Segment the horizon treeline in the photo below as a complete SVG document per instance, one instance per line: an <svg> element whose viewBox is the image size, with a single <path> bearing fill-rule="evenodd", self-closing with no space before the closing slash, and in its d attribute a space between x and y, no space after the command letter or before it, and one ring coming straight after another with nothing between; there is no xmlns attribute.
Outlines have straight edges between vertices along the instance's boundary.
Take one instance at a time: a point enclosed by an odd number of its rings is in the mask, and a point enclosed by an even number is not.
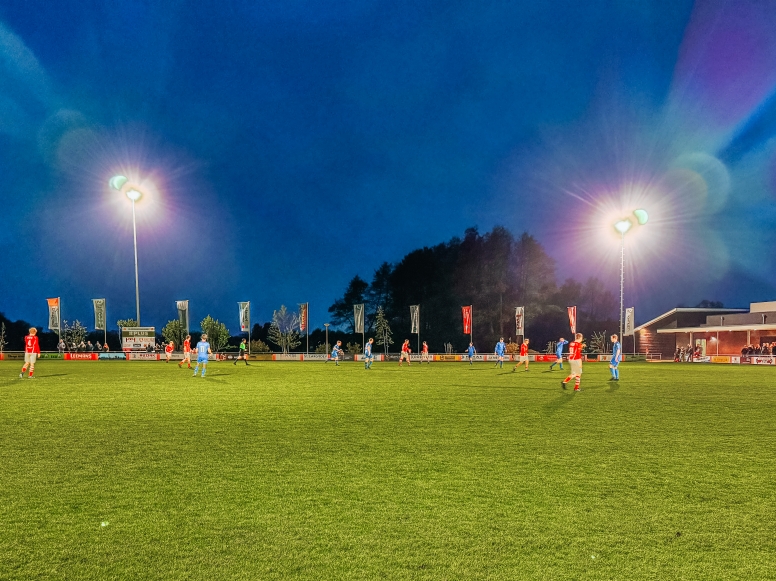
<svg viewBox="0 0 776 581"><path fill-rule="evenodd" d="M498 226L482 235L477 228L466 229L463 238L455 237L448 242L411 251L395 264L384 262L374 271L370 283L357 274L350 280L343 295L328 308L332 323L352 334L354 325L353 304L365 303L365 328L367 335L373 333L377 308L382 307L389 321L397 346L407 337L415 350L417 336L411 334L410 305L420 305L420 339L427 341L432 352L442 352L446 343L451 343L455 351L462 351L469 341L469 335L463 335L461 306L473 305L473 341L480 352L488 352L501 336L515 341L515 307L525 306L525 336L531 340L531 349L544 352L548 343L570 335L567 306L577 306L577 328L590 338L593 332L616 332L619 324L617 297L598 278L592 277L583 282L570 278L559 284L556 278L556 264L537 240L525 231L517 239L505 227Z"/></svg>

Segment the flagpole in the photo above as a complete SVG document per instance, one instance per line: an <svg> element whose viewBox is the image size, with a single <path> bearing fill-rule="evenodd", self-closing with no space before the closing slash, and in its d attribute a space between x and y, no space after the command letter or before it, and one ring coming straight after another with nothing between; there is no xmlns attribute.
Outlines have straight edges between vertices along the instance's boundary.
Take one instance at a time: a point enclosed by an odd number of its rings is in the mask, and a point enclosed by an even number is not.
<svg viewBox="0 0 776 581"><path fill-rule="evenodd" d="M305 316L306 320L305 323L307 338L306 354L309 355L309 302L307 302L306 305Z"/></svg>
<svg viewBox="0 0 776 581"><path fill-rule="evenodd" d="M470 305L470 312L469 310L470 318L470 342L473 346L473 305Z"/></svg>
<svg viewBox="0 0 776 581"><path fill-rule="evenodd" d="M104 344L108 343L107 342L107 301L108 300L104 299L104 330Z"/></svg>

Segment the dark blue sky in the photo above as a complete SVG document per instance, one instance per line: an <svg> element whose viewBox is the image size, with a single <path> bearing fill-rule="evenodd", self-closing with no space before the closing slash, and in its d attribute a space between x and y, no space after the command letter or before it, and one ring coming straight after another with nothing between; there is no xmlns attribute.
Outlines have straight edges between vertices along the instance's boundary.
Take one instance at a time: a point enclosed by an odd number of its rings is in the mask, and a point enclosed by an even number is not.
<svg viewBox="0 0 776 581"><path fill-rule="evenodd" d="M776 4L754 0L650 2L629 0L532 2L275 1L8 1L0 5L0 170L3 176L0 239L0 312L44 324L46 296L62 296L64 318L92 322L90 298L107 297L109 322L135 314L130 205L106 186L115 172L145 181L152 192L138 206L142 323L160 326L175 316L174 300L190 299L194 322L210 313L237 330L237 300L252 300L254 322L267 321L276 307L310 301L313 327L327 321L326 310L356 272L368 279L382 260L395 261L414 248L447 240L475 224L482 232L498 224L535 235L558 261L558 278L600 276L615 290L618 283L618 242L609 238L606 224L636 206L648 207L653 220L628 245L627 304L636 304L639 321L682 303L714 298L732 306L776 298L774 221L776 96Z"/></svg>

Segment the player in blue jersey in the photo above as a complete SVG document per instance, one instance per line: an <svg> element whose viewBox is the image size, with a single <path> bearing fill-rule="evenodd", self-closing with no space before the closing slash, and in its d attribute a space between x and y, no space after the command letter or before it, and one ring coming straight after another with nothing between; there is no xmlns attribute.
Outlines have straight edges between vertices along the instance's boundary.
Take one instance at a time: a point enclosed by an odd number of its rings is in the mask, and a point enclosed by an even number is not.
<svg viewBox="0 0 776 581"><path fill-rule="evenodd" d="M374 339L370 338L365 344L364 355L364 361L365 369L370 369L372 365L374 358L372 350L373 348Z"/></svg>
<svg viewBox="0 0 776 581"><path fill-rule="evenodd" d="M494 352L497 357L497 361L496 366L503 368L503 364L504 358L506 351L506 345L502 336L497 344L496 344Z"/></svg>
<svg viewBox="0 0 776 581"><path fill-rule="evenodd" d="M341 360L343 355L342 342L341 340L338 340L334 346L331 355L331 359L335 361L335 365L339 366L339 361Z"/></svg>
<svg viewBox="0 0 776 581"><path fill-rule="evenodd" d="M563 348L568 342L562 336L556 344L556 348L555 353L556 357L556 361L549 366L552 371L555 365L559 365L560 369L563 370Z"/></svg>
<svg viewBox="0 0 776 581"><path fill-rule="evenodd" d="M619 342L617 333L610 336L612 344L612 355L609 366L612 376L609 381L619 381L619 364L622 358L622 350L621 343Z"/></svg>
<svg viewBox="0 0 776 581"><path fill-rule="evenodd" d="M470 343L468 348L467 349L467 354L469 361L470 365L473 365L474 356L476 352L476 350L473 345L473 343Z"/></svg>
<svg viewBox="0 0 776 581"><path fill-rule="evenodd" d="M208 360L208 356L212 353L210 345L207 341L207 334L203 334L200 341L196 344L197 362L194 371L193 376L197 375L200 365L202 365L202 370L201 377L205 377Z"/></svg>

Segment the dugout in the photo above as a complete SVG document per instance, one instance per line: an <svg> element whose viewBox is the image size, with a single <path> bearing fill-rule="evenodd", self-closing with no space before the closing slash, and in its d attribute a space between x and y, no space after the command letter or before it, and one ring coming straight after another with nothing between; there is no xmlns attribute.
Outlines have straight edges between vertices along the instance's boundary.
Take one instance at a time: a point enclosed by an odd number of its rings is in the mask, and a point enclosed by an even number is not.
<svg viewBox="0 0 776 581"><path fill-rule="evenodd" d="M661 353L663 358L674 353L677 347L685 347L690 344L694 347L700 347L702 355L740 355L742 347L746 345L758 345L776 342L776 301L751 303L749 309L689 309L677 308L635 329L641 350Z"/></svg>

